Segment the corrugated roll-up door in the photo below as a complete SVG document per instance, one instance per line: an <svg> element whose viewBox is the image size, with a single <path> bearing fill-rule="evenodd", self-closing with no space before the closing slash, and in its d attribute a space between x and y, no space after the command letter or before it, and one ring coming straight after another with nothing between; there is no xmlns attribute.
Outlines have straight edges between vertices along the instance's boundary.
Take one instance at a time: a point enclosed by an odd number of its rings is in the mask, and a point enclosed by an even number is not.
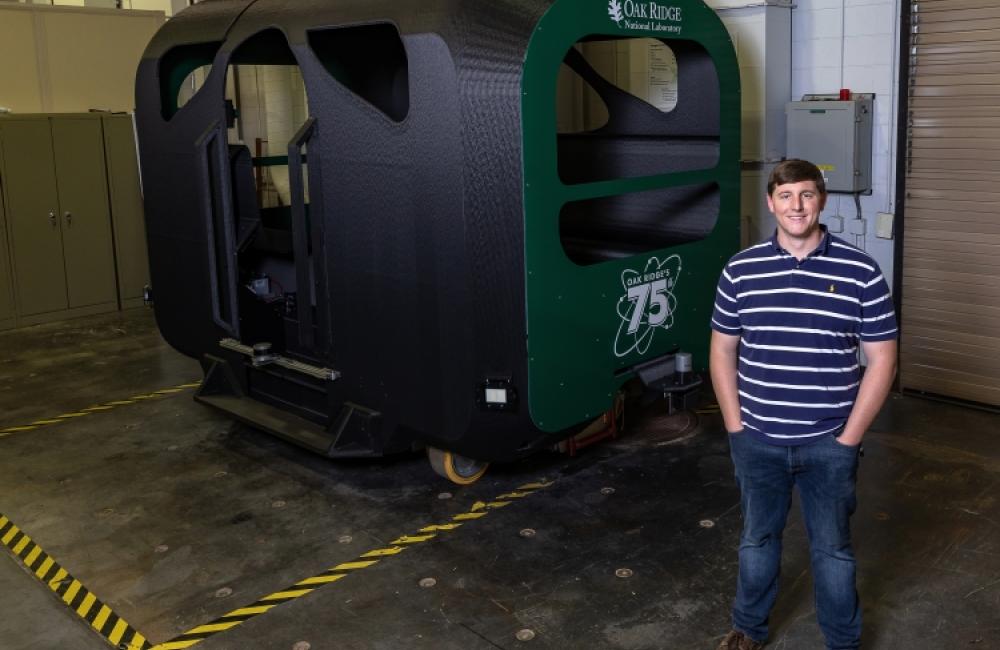
<svg viewBox="0 0 1000 650"><path fill-rule="evenodd" d="M902 388L1000 406L1000 0L920 0L911 2L910 80L902 264L902 330L900 380Z"/></svg>

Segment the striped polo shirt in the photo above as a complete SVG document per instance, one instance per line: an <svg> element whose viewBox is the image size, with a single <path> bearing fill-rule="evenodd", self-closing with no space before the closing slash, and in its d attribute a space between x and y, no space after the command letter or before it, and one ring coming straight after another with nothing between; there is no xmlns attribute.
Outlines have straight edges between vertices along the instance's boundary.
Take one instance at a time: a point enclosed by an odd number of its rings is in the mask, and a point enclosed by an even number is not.
<svg viewBox="0 0 1000 650"><path fill-rule="evenodd" d="M897 325L890 292L878 265L868 254L832 235L824 228L820 245L801 262L778 245L777 231L769 240L739 252L728 263L720 276L711 327L721 333L739 336L738 385L744 430L774 445L799 445L842 428L851 411L860 385L859 342L896 339Z"/></svg>

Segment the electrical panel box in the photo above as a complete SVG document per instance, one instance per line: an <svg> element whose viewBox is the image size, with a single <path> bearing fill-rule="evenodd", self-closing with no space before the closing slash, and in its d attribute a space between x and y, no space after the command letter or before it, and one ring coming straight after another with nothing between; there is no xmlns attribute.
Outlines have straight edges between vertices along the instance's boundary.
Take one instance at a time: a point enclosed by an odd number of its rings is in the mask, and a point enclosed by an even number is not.
<svg viewBox="0 0 1000 650"><path fill-rule="evenodd" d="M873 100L871 96L860 96L850 100L818 99L786 103L787 135L787 157L807 160L817 165L824 175L828 192L862 193L871 191Z"/></svg>

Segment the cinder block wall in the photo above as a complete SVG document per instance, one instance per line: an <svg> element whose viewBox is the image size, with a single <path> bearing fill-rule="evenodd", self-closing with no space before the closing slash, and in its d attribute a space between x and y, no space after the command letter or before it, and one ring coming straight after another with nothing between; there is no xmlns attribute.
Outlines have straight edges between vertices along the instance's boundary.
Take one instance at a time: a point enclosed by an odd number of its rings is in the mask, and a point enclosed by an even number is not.
<svg viewBox="0 0 1000 650"><path fill-rule="evenodd" d="M877 260L892 287L893 241L875 237L875 218L877 212L895 213L895 148L897 121L898 81L899 0L811 0L798 3L792 14L792 97L798 99L802 94L835 92L840 88L849 88L855 92L875 93L873 145L873 194L861 197L862 214L867 224L867 235L856 237L848 232L839 235L864 248ZM855 218L856 209L851 195L833 195L823 216L842 215L846 221Z"/></svg>

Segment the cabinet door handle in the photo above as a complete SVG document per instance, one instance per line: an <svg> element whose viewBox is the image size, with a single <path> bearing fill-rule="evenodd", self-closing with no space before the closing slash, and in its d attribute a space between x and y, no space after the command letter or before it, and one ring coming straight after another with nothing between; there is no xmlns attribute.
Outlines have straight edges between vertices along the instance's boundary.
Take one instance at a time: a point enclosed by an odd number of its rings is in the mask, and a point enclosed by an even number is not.
<svg viewBox="0 0 1000 650"><path fill-rule="evenodd" d="M71 227L72 225L72 213L67 211L64 215L67 227Z"/></svg>
<svg viewBox="0 0 1000 650"><path fill-rule="evenodd" d="M56 215L54 211L50 211L49 214L49 218L51 225L53 228L57 227L57 219Z"/></svg>

